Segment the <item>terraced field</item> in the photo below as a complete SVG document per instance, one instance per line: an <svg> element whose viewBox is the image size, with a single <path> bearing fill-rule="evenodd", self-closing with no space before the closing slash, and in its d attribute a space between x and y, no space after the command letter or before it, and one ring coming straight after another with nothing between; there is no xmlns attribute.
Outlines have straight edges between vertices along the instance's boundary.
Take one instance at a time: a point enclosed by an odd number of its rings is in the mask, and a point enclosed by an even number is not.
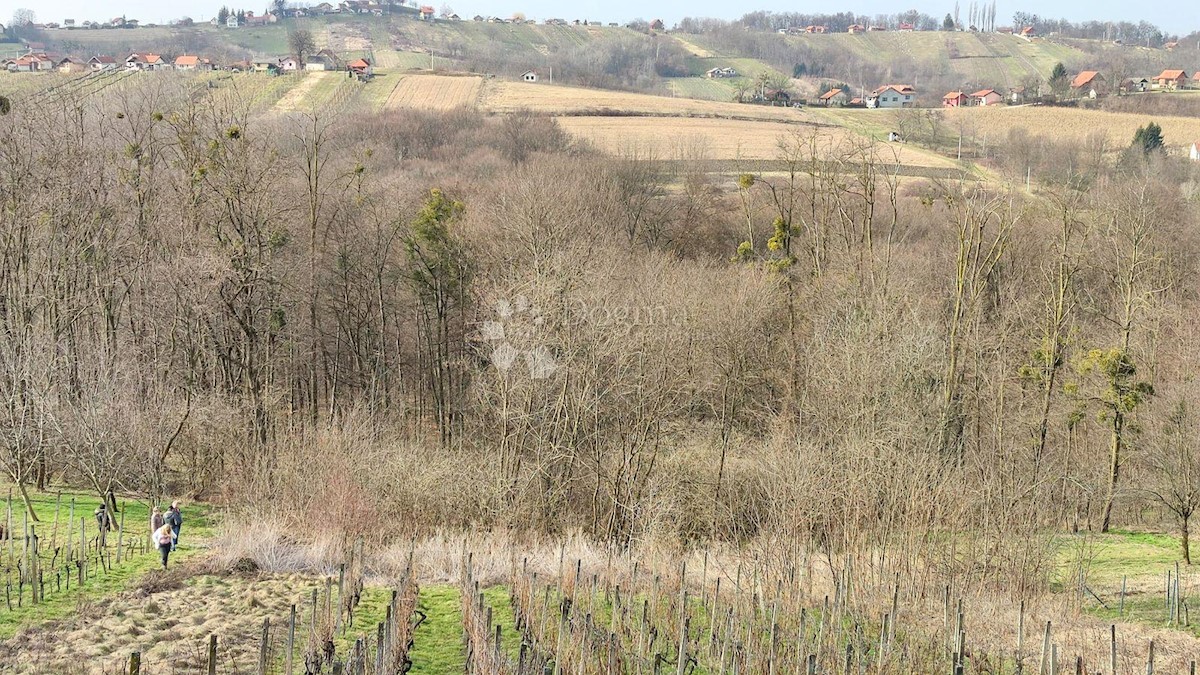
<svg viewBox="0 0 1200 675"><path fill-rule="evenodd" d="M483 80L477 76L454 76L423 74L403 75L384 104L386 109L407 108L417 108L439 110L447 110L464 106L473 107L477 103Z"/></svg>

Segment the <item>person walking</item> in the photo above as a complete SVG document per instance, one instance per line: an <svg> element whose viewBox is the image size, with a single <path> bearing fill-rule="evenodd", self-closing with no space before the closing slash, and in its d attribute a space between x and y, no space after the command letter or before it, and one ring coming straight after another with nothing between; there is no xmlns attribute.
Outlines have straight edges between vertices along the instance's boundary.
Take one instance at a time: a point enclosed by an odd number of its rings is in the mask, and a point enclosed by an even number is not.
<svg viewBox="0 0 1200 675"><path fill-rule="evenodd" d="M151 517L151 534L155 533L165 522L163 514L159 506L154 506Z"/></svg>
<svg viewBox="0 0 1200 675"><path fill-rule="evenodd" d="M178 544L179 535L182 523L182 517L178 501L173 501L165 515L166 524L170 525L173 536L171 550L174 551Z"/></svg>
<svg viewBox="0 0 1200 675"><path fill-rule="evenodd" d="M99 546L102 548L106 546L106 541L107 533L110 528L110 518L105 501L101 503L94 512L94 516L97 523L98 539Z"/></svg>
<svg viewBox="0 0 1200 675"><path fill-rule="evenodd" d="M174 540L174 535L170 523L165 522L153 533L153 539L158 548L161 558L161 563L163 571L167 569L169 555L173 548Z"/></svg>

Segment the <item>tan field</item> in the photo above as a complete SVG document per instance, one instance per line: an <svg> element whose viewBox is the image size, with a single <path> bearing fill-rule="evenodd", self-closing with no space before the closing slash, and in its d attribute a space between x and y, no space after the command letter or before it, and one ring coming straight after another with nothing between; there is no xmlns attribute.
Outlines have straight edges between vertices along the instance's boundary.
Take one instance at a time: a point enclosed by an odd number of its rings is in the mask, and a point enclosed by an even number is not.
<svg viewBox="0 0 1200 675"><path fill-rule="evenodd" d="M664 115L683 117L717 117L774 121L812 122L815 118L801 109L671 97L636 93L520 82L489 82L483 97L483 106L490 111L503 113L526 109L538 112L567 115L584 115L602 110L618 110L625 114Z"/></svg>
<svg viewBox="0 0 1200 675"><path fill-rule="evenodd" d="M389 109L402 108L417 108L439 110L447 110L463 106L473 107L477 104L482 83L482 78L477 76L454 76L423 74L411 74L402 77L388 98L385 107Z"/></svg>
<svg viewBox="0 0 1200 675"><path fill-rule="evenodd" d="M869 142L847 130L834 127L740 120L687 118L570 116L558 118L560 125L571 134L591 142L602 150L613 153L644 152L651 149L664 158L672 158L681 147L694 154L699 148L705 158L715 160L753 160L776 159L780 156L779 142L797 133L805 141L816 133L819 147L831 153L849 149L851 141L860 144ZM954 163L948 159L907 146L877 142L875 149L881 160L912 166L954 168Z"/></svg>
<svg viewBox="0 0 1200 675"><path fill-rule="evenodd" d="M1095 131L1105 131L1110 143L1120 147L1128 145L1132 140L1137 128L1153 121L1162 127L1164 139L1168 147L1179 147L1200 140L1200 118L1163 116L1039 106L1000 107L953 109L946 111L947 124L957 128L960 119L965 123L971 124L982 133L998 140L1006 138L1011 130L1023 127L1031 136L1046 135L1062 139L1082 140Z"/></svg>

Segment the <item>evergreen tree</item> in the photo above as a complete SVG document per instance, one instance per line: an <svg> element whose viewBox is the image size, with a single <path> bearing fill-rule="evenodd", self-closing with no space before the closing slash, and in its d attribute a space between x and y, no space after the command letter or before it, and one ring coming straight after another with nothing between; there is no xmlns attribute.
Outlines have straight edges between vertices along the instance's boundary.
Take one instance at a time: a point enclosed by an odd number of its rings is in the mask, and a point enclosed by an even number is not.
<svg viewBox="0 0 1200 675"><path fill-rule="evenodd" d="M1156 122L1151 122L1143 127L1139 127L1134 136L1132 147L1141 149L1145 154L1162 148L1164 144L1161 127Z"/></svg>
<svg viewBox="0 0 1200 675"><path fill-rule="evenodd" d="M947 13L943 21L942 26L942 31L951 31L955 30L955 23L953 18L951 14Z"/></svg>
<svg viewBox="0 0 1200 675"><path fill-rule="evenodd" d="M217 16L218 24L223 26L227 21L230 14L230 10L226 6L222 6L218 12Z"/></svg>

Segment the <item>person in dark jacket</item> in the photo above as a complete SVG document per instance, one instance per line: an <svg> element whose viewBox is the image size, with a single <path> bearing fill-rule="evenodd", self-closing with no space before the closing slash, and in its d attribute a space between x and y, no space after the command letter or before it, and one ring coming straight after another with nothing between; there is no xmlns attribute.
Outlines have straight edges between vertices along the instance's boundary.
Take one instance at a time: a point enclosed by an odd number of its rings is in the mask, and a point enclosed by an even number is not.
<svg viewBox="0 0 1200 675"><path fill-rule="evenodd" d="M178 543L179 535L182 523L182 516L180 510L178 501L173 501L165 516L165 522L169 525L173 534L171 546L172 551L176 550Z"/></svg>
<svg viewBox="0 0 1200 675"><path fill-rule="evenodd" d="M165 522L164 516L159 506L154 506L153 509L150 522L151 526L151 532L152 534L162 527Z"/></svg>

